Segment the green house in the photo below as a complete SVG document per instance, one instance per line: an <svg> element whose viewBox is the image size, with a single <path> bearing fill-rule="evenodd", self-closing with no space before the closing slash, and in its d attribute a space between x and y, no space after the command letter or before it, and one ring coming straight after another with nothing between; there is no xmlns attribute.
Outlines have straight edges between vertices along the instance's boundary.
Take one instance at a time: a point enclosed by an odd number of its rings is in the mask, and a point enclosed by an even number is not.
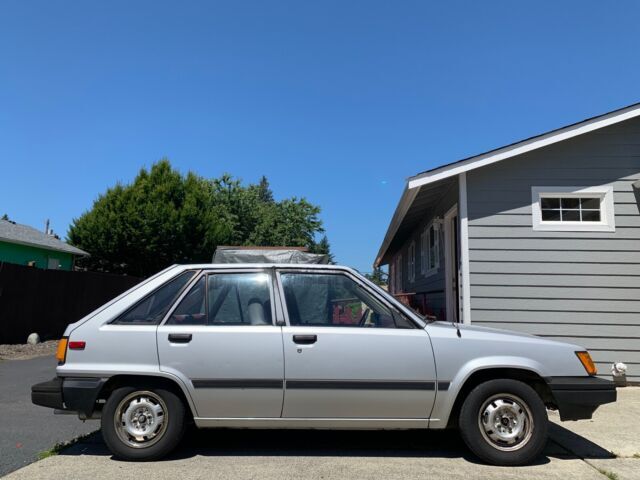
<svg viewBox="0 0 640 480"><path fill-rule="evenodd" d="M62 241L57 237L26 225L22 225L8 220L0 220L0 262L32 266L45 269L72 270L76 258L90 255L88 253Z"/></svg>

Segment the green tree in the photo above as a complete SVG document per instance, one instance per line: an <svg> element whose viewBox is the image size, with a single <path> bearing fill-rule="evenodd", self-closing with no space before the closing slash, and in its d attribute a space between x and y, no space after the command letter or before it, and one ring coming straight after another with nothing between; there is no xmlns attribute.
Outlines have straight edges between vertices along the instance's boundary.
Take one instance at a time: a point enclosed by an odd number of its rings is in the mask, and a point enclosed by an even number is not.
<svg viewBox="0 0 640 480"><path fill-rule="evenodd" d="M335 264L335 259L333 254L331 251L330 245L328 239L326 235L324 235L319 242L314 245L310 247L310 252L318 254L324 254L328 256L329 262L331 264Z"/></svg>
<svg viewBox="0 0 640 480"><path fill-rule="evenodd" d="M382 286L386 286L388 282L388 277L387 273L383 271L381 267L374 267L373 272L365 274L365 277L377 285Z"/></svg>
<svg viewBox="0 0 640 480"><path fill-rule="evenodd" d="M148 276L174 263L209 262L217 245L273 245L304 246L312 250L317 248L315 240L317 234L324 231L319 217L320 209L303 199L293 198L275 201L267 179L263 177L258 184L243 185L241 181L228 174L210 180L190 172L184 175L172 168L168 160L163 159L148 169L141 169L132 183L127 185L117 184L98 197L91 209L73 221L68 233L68 242L90 252L91 256L80 261L82 265L92 270Z"/></svg>
<svg viewBox="0 0 640 480"><path fill-rule="evenodd" d="M1 218L1 220L9 221L10 220L8 216L9 215L5 213Z"/></svg>

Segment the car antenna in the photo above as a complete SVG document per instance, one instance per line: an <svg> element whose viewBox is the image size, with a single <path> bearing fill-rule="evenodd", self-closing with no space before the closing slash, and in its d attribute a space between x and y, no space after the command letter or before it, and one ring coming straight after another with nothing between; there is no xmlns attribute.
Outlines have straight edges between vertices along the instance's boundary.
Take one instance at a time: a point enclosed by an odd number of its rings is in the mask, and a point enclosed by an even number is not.
<svg viewBox="0 0 640 480"><path fill-rule="evenodd" d="M456 328L456 332L458 337L461 338L461 332L459 328L459 322L452 318L451 322L454 327Z"/></svg>

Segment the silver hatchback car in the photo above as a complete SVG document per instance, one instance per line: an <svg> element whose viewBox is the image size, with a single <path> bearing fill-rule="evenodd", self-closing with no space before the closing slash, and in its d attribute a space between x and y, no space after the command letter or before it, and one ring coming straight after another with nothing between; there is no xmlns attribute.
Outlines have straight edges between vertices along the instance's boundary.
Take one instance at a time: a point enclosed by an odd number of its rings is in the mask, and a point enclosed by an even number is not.
<svg viewBox="0 0 640 480"><path fill-rule="evenodd" d="M68 327L59 345L56 379L32 386L32 400L35 404L77 413L81 419L100 418L104 440L115 456L133 460L153 460L168 454L179 442L189 421L200 427L370 429L439 429L458 427L467 446L485 462L502 465L527 464L542 452L547 436L547 409L558 409L562 420L588 419L600 404L616 401L614 383L597 377L590 355L581 347L512 332L448 323L427 321L353 270L333 265L208 264L169 267Z"/></svg>

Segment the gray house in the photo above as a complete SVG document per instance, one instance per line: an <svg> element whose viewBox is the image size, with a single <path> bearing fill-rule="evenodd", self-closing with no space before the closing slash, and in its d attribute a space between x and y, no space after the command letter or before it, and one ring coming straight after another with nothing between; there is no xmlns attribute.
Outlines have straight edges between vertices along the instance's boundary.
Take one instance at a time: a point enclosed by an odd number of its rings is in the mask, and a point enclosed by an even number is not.
<svg viewBox="0 0 640 480"><path fill-rule="evenodd" d="M408 180L374 264L390 266L390 290L422 312L440 319L520 331L584 345L590 350L601 374L610 375L612 362L625 362L628 381L640 382L640 104L634 105L418 174Z"/></svg>

